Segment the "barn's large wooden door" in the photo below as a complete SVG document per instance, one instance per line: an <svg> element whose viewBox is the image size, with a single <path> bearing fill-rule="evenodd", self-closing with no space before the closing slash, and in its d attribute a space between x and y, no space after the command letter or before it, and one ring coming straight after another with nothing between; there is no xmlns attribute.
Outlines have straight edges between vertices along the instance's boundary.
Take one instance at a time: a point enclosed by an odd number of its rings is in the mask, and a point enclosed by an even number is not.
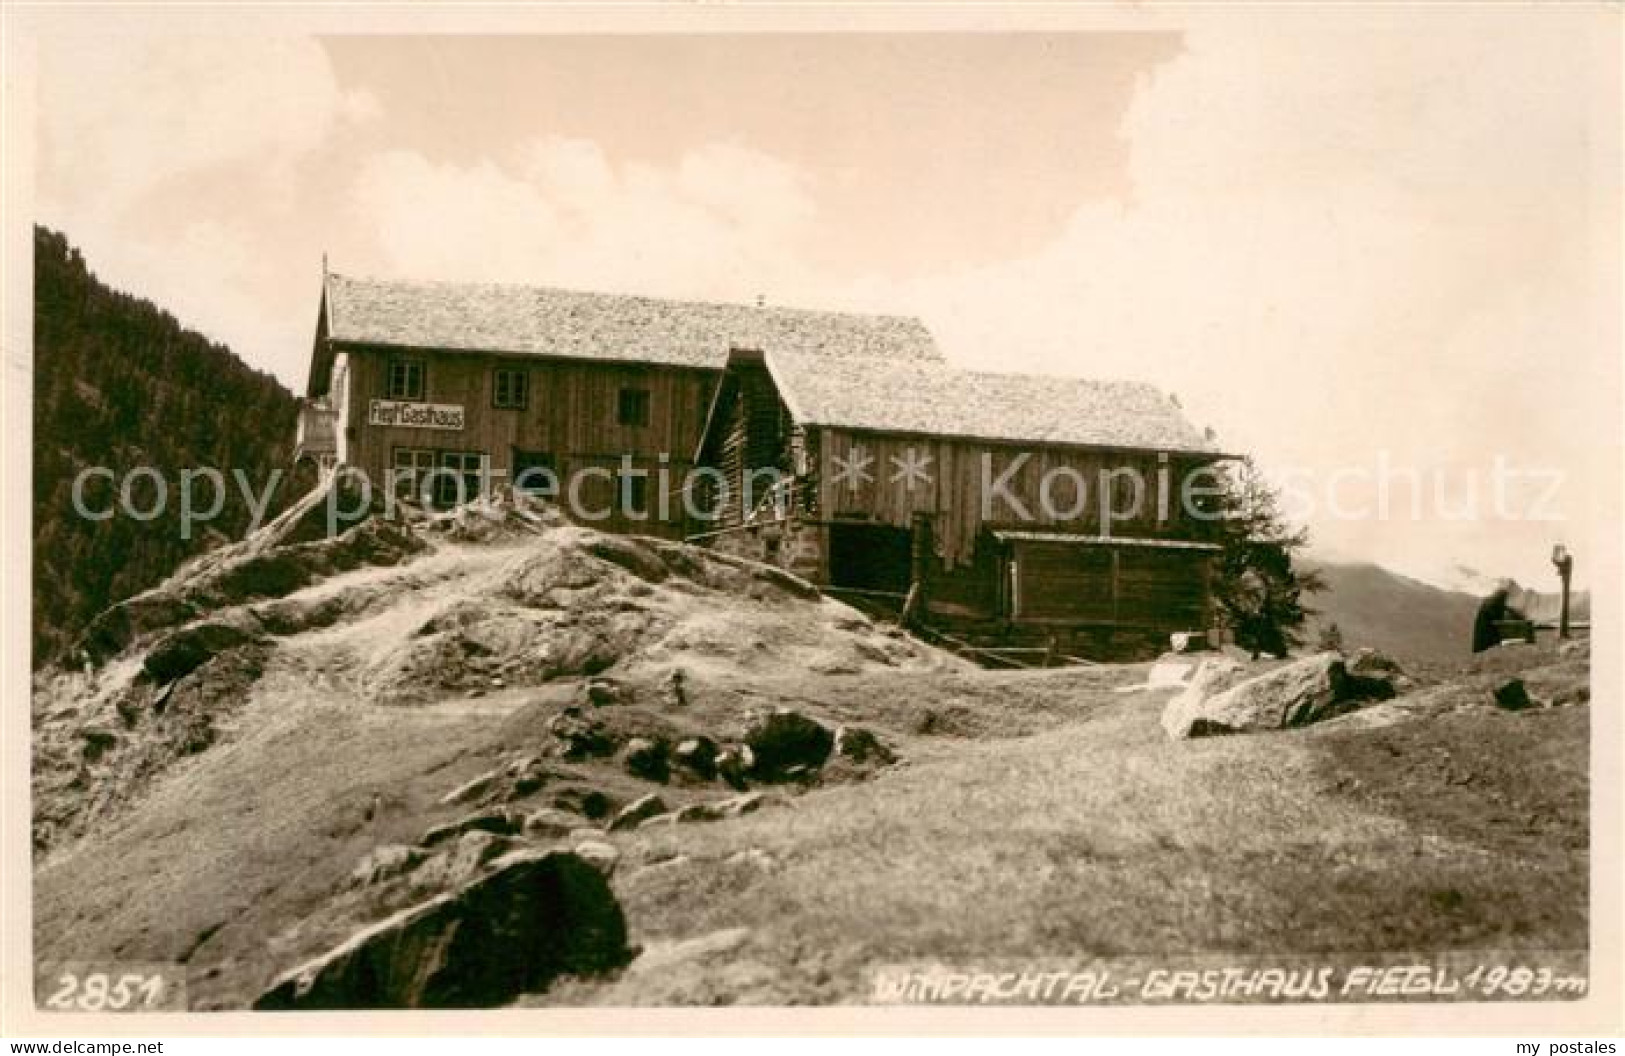
<svg viewBox="0 0 1625 1056"><path fill-rule="evenodd" d="M912 537L909 529L886 525L836 522L829 525L829 582L832 587L906 594L910 586Z"/></svg>

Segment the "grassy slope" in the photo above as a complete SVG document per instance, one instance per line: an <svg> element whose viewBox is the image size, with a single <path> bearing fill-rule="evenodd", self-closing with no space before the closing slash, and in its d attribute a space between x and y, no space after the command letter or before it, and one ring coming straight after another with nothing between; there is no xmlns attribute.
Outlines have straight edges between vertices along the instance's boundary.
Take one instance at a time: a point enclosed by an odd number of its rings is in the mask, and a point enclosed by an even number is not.
<svg viewBox="0 0 1625 1056"><path fill-rule="evenodd" d="M659 853L686 853L695 864L628 875L618 885L630 918L652 949L722 929L749 928L749 937L726 957L647 973L634 970L610 987L565 986L544 1000L560 1002L821 1002L862 999L865 966L913 958L959 959L1228 951L1417 950L1484 947L1578 948L1586 945L1586 709L1512 715L1491 712L1372 731L1313 731L1168 744L1155 727L1156 703L1137 697L1081 702L1082 720L1024 740L968 745L864 785L824 792L788 818L770 816L689 832L637 834ZM779 865L770 873L716 865L746 847L766 850Z"/></svg>
<svg viewBox="0 0 1625 1056"><path fill-rule="evenodd" d="M1585 943L1585 709L1424 721L1378 730L1317 730L1182 743L1165 742L1155 724L1162 698L1110 691L1144 675L1129 667L1086 672L799 676L699 687L689 722L725 727L743 707L783 701L832 719L860 716L899 745L909 761L864 783L814 790L788 809L729 822L617 836L626 857L614 883L651 964L675 943L738 927L750 930L737 947L596 983L568 983L534 1000L602 1003L859 1000L866 966L896 959L1244 950L1407 949L1517 945L1567 948ZM551 707L533 690L419 708L366 708L324 690L320 673L288 664L243 715L239 738L183 764L123 823L49 860L36 875L39 956L192 961L194 1000L223 1006L245 1003L274 972L343 936L298 927L374 844L408 840L455 811L435 806L439 795L521 746ZM582 771L623 799L646 788L619 773ZM725 860L750 848L767 852L771 868ZM374 793L383 798L377 819L363 820ZM677 801L721 791L672 790ZM928 710L938 733L918 734ZM647 868L678 853L689 862Z"/></svg>

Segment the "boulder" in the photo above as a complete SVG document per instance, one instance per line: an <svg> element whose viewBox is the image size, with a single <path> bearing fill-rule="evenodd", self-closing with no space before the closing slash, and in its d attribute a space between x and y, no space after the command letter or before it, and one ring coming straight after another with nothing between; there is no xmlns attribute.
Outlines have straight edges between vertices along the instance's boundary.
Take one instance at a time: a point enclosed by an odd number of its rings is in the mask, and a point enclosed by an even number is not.
<svg viewBox="0 0 1625 1056"><path fill-rule="evenodd" d="M674 821L679 824L716 821L726 816L717 805L706 803L695 803L684 806L675 812Z"/></svg>
<svg viewBox="0 0 1625 1056"><path fill-rule="evenodd" d="M790 803L782 796L775 793L752 792L710 804L722 817L731 818L743 816L768 807L786 807Z"/></svg>
<svg viewBox="0 0 1625 1056"><path fill-rule="evenodd" d="M442 806L462 804L484 799L496 789L505 776L501 769L490 771L477 776L450 791L439 801Z"/></svg>
<svg viewBox="0 0 1625 1056"><path fill-rule="evenodd" d="M669 776L668 745L662 740L640 737L634 737L628 741L622 759L622 765L629 774L646 780L664 783Z"/></svg>
<svg viewBox="0 0 1625 1056"><path fill-rule="evenodd" d="M485 865L510 850L513 845L509 837L481 830L469 830L461 834L441 851L430 856L412 871L410 884L413 889L420 892L433 892L447 890L468 882L480 873Z"/></svg>
<svg viewBox="0 0 1625 1056"><path fill-rule="evenodd" d="M493 834L506 835L517 832L521 821L507 810L498 809L476 813L433 827L426 831L421 841L422 846L434 846L472 831L482 831Z"/></svg>
<svg viewBox="0 0 1625 1056"><path fill-rule="evenodd" d="M708 781L716 776L718 747L710 738L699 736L684 739L677 744L671 754L671 763L685 773L701 780Z"/></svg>
<svg viewBox="0 0 1625 1056"><path fill-rule="evenodd" d="M746 785L747 778L754 768L755 760L751 749L743 744L722 749L715 758L715 771L717 776L734 788L743 789Z"/></svg>
<svg viewBox="0 0 1625 1056"><path fill-rule="evenodd" d="M519 765L509 767L511 781L509 798L521 798L531 795L542 788L555 774L542 763L540 759L532 757L518 761Z"/></svg>
<svg viewBox="0 0 1625 1056"><path fill-rule="evenodd" d="M586 715L579 706L572 705L563 709L549 721L548 730L559 743L561 753L565 759L574 760L613 754L616 748L615 739L603 723Z"/></svg>
<svg viewBox="0 0 1625 1056"><path fill-rule="evenodd" d="M667 807L659 795L651 794L637 799L618 812L608 826L609 831L616 831L635 827L647 819L666 812Z"/></svg>
<svg viewBox="0 0 1625 1056"><path fill-rule="evenodd" d="M1173 739L1303 726L1347 712L1376 697L1358 680L1350 678L1339 653L1326 652L1289 663L1214 692L1228 677L1204 663L1192 677L1191 684L1170 702L1161 718L1164 731Z"/></svg>
<svg viewBox="0 0 1625 1056"><path fill-rule="evenodd" d="M567 837L581 826L582 818L578 815L553 807L548 807L536 811L526 816L522 828L523 834L527 837L537 839L553 839Z"/></svg>
<svg viewBox="0 0 1625 1056"><path fill-rule="evenodd" d="M559 786L550 797L551 804L555 807L578 814L587 819L600 819L608 816L614 810L614 803L606 794L590 786L577 784Z"/></svg>
<svg viewBox="0 0 1625 1056"><path fill-rule="evenodd" d="M190 673L219 654L255 640L253 635L239 627L227 622L211 620L195 624L170 633L158 641L148 653L143 662L145 672L159 683L172 682Z"/></svg>
<svg viewBox="0 0 1625 1056"><path fill-rule="evenodd" d="M1510 678L1494 688L1492 693L1495 706L1508 711L1522 711L1538 706L1530 696L1523 680L1519 678Z"/></svg>
<svg viewBox="0 0 1625 1056"><path fill-rule="evenodd" d="M506 768L506 775L511 778L517 778L534 769L546 767L541 756L531 754L526 755L519 755L509 762Z"/></svg>
<svg viewBox="0 0 1625 1056"><path fill-rule="evenodd" d="M779 709L750 723L743 740L754 756L750 774L760 780L781 780L794 767L815 768L823 764L833 748L834 735L827 727L793 710Z"/></svg>
<svg viewBox="0 0 1625 1056"><path fill-rule="evenodd" d="M1416 684L1394 659L1372 648L1365 647L1358 650L1346 663L1346 669L1351 678L1359 680L1362 692L1376 699L1385 699L1412 687Z"/></svg>
<svg viewBox="0 0 1625 1056"><path fill-rule="evenodd" d="M837 728L833 741L833 751L836 755L857 763L875 763L888 765L896 761L896 754L874 734L866 728L843 726Z"/></svg>
<svg viewBox="0 0 1625 1056"><path fill-rule="evenodd" d="M562 974L598 974L622 966L630 959L624 917L602 871L577 853L551 850L515 852L497 861L489 872L457 890L400 912L364 930L336 948L282 975L253 1003L256 1010L326 1010L406 1008L486 1008L504 1005L523 993L541 990Z"/></svg>
<svg viewBox="0 0 1625 1056"><path fill-rule="evenodd" d="M1205 700L1231 687L1243 679L1244 665L1231 657L1222 654L1202 660L1190 674L1183 690L1170 699L1161 717L1161 724L1169 737L1177 739L1190 736L1191 729L1199 717L1198 712Z"/></svg>
<svg viewBox="0 0 1625 1056"><path fill-rule="evenodd" d="M394 878L412 870L426 858L428 853L423 848L396 844L378 846L357 864L349 879L350 885L355 887L368 886Z"/></svg>
<svg viewBox="0 0 1625 1056"><path fill-rule="evenodd" d="M594 677L586 680L582 685L580 697L585 703L593 707L603 707L619 705L628 702L631 696L630 691L617 680L599 677Z"/></svg>
<svg viewBox="0 0 1625 1056"><path fill-rule="evenodd" d="M574 847L575 853L607 877L612 875L620 859L620 853L614 846L603 840L584 839L576 843Z"/></svg>

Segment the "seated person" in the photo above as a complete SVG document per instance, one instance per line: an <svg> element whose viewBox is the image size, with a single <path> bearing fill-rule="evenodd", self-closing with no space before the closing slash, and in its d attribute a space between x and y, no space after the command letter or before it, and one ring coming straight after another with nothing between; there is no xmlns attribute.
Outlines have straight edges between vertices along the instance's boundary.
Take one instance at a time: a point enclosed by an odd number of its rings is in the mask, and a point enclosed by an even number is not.
<svg viewBox="0 0 1625 1056"><path fill-rule="evenodd" d="M1498 624L1503 621L1524 619L1523 613L1510 604L1509 598L1515 585L1511 580L1504 579L1499 581L1495 590L1481 602L1475 616L1473 628L1472 652L1479 653L1498 646L1503 641Z"/></svg>

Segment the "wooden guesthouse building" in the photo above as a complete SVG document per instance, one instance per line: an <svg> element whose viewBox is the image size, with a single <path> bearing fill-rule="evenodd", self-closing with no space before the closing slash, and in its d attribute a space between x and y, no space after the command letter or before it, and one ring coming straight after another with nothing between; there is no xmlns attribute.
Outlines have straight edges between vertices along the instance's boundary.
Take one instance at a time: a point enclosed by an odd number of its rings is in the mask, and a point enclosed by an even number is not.
<svg viewBox="0 0 1625 1056"><path fill-rule="evenodd" d="M538 480L543 467L559 482L580 481L577 509L608 514L591 522L601 529L680 538L689 532L681 502L661 502L661 481L681 481L689 469L717 385L733 348L792 349L802 354L868 360L941 358L926 328L915 319L666 300L523 286L385 282L328 274L324 280L295 457L359 468L377 488L392 480L403 493L424 494L444 504L486 482Z"/></svg>
<svg viewBox="0 0 1625 1056"><path fill-rule="evenodd" d="M783 566L856 603L903 613L919 627L960 640L1095 659L1158 652L1172 633L1210 626L1209 563L1214 549L1179 493L1185 476L1224 457L1168 397L1143 384L959 371L946 365L918 319L668 300L516 286L382 282L328 274L324 281L295 456L363 470L371 482L446 504L489 481L523 481L543 469L557 482L582 481L563 512L603 511L584 520L604 530L685 538ZM709 474L712 514L699 522L669 493L695 468Z"/></svg>

